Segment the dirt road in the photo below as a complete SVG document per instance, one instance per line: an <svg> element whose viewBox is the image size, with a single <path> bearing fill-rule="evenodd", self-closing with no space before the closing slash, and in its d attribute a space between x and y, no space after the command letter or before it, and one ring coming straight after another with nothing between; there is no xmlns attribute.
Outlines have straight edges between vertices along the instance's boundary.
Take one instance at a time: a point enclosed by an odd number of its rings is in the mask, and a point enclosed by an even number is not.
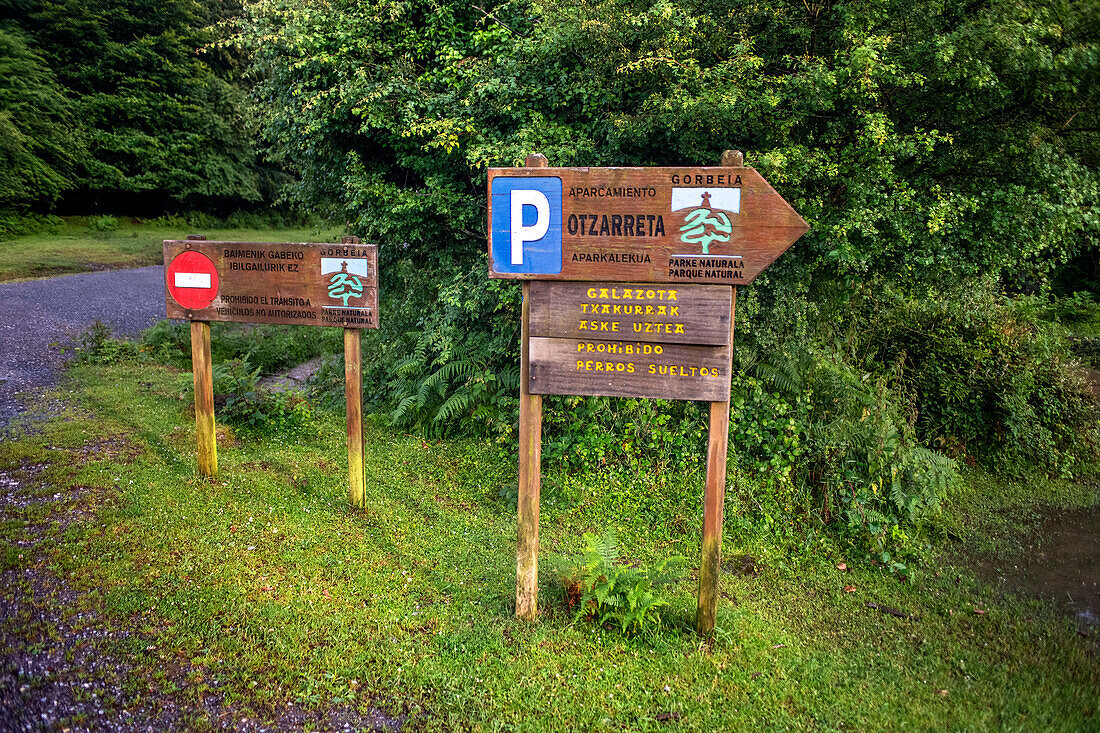
<svg viewBox="0 0 1100 733"><path fill-rule="evenodd" d="M57 383L64 358L63 349L98 320L106 324L118 335L133 336L165 316L163 266L89 273L15 283L0 284L0 433L4 432L26 405L39 399L42 392Z"/></svg>

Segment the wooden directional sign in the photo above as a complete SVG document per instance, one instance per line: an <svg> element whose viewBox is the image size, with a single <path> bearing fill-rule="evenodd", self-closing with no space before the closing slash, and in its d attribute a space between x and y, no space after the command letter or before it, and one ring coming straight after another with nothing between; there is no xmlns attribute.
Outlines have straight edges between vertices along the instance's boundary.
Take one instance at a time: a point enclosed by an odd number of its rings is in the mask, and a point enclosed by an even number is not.
<svg viewBox="0 0 1100 733"><path fill-rule="evenodd" d="M696 629L703 636L715 628L729 420L733 313L738 285L748 284L808 229L807 224L755 170L743 166L740 151L724 151L721 167L675 168L550 168L544 155L529 155L526 168L489 169L489 277L524 279L523 288L520 381L516 616L532 620L537 614L539 497L541 478L542 394L655 397L709 401L707 461Z"/></svg>
<svg viewBox="0 0 1100 733"><path fill-rule="evenodd" d="M556 168L542 167L489 169L489 252L491 277L542 280L576 280L747 285L807 230L808 225L755 169L741 166L666 168Z"/></svg>
<svg viewBox="0 0 1100 733"><path fill-rule="evenodd" d="M567 394L701 400L711 401L727 399L730 390L730 336L731 304L729 287L706 285L665 286L594 282L532 282L530 288L530 368L529 391L533 394Z"/></svg>
<svg viewBox="0 0 1100 733"><path fill-rule="evenodd" d="M373 244L267 243L166 240L164 244L165 290L168 317L198 321L223 321L328 326L360 329L378 327L377 246Z"/></svg>

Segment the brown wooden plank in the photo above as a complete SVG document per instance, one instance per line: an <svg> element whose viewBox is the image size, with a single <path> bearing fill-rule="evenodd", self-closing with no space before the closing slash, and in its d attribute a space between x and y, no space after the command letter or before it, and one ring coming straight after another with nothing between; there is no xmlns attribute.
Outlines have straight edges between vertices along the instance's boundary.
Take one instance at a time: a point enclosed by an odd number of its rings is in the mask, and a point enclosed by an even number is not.
<svg viewBox="0 0 1100 733"><path fill-rule="evenodd" d="M516 617L531 621L538 617L538 570L541 461L542 397L529 391L530 362L529 355L531 295L529 282L522 285L521 330L520 397L518 464L516 598ZM545 168L548 164L546 157L538 153L527 156L526 165L533 168Z"/></svg>
<svg viewBox="0 0 1100 733"><path fill-rule="evenodd" d="M365 488L362 411L361 350L361 333L359 329L345 328L344 334L346 423L349 477L349 503L353 506L361 509L365 508Z"/></svg>
<svg viewBox="0 0 1100 733"><path fill-rule="evenodd" d="M807 224L753 168L736 167L648 168L518 168L489 170L489 248L491 277L526 279L710 283L732 285L748 284L808 229ZM506 256L511 235L512 180L534 177L560 181L560 210L552 219L546 247L553 250L552 237L560 236L560 271L540 264L537 272L523 271L524 264L514 266ZM555 212L556 199L549 204Z"/></svg>
<svg viewBox="0 0 1100 733"><path fill-rule="evenodd" d="M657 398L713 401L728 398L730 386L730 348L724 347L569 339L530 338L530 391L535 394L560 394Z"/></svg>
<svg viewBox="0 0 1100 733"><path fill-rule="evenodd" d="M672 287L651 284L623 283L534 281L531 288L531 336L538 337L592 339L613 339L659 343L672 343L725 346L729 338L729 287L717 285L687 285Z"/></svg>
<svg viewBox="0 0 1100 733"><path fill-rule="evenodd" d="M529 355L529 283L524 282L523 287L521 342L518 497L516 616L530 621L537 617L540 488L541 484L541 452L542 398L540 394L533 394L528 390L530 368Z"/></svg>
<svg viewBox="0 0 1100 733"><path fill-rule="evenodd" d="M204 476L213 478L217 476L218 470L214 410L210 325L204 322L191 322L190 327L195 407L197 454L199 473Z"/></svg>
<svg viewBox="0 0 1100 733"><path fill-rule="evenodd" d="M372 244L273 243L167 240L163 244L166 270L165 293L168 317L198 321L226 321L361 328L378 328L377 246ZM204 257L214 274L197 271L191 263L202 263L198 256ZM338 279L343 262L347 285L343 287ZM211 287L207 291L202 287L208 281ZM208 300L201 297L208 292L212 294ZM193 305L192 297L202 304Z"/></svg>
<svg viewBox="0 0 1100 733"><path fill-rule="evenodd" d="M722 536L730 406L728 388L723 399L711 402L709 411L707 456L701 555L696 623L697 634L708 635L713 631L716 622L718 589ZM730 294L730 313L735 313L737 291L735 287ZM729 341L733 341L734 321L731 317Z"/></svg>

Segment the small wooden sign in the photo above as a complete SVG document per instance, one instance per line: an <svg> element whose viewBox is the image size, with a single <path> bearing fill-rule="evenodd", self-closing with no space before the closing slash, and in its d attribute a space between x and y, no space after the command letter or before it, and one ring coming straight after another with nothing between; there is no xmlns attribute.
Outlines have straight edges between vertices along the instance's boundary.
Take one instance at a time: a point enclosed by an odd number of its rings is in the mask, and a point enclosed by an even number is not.
<svg viewBox="0 0 1100 733"><path fill-rule="evenodd" d="M564 282L532 282L530 289L530 367L529 390L531 394L565 394L699 400L712 401L726 399L730 385L730 334L731 304L729 287L704 285L662 286L639 283Z"/></svg>
<svg viewBox="0 0 1100 733"><path fill-rule="evenodd" d="M647 283L562 282L532 282L530 291L531 301L531 337L593 339L721 346L729 345L730 322L730 300L728 287L695 285L669 287Z"/></svg>
<svg viewBox="0 0 1100 733"><path fill-rule="evenodd" d="M736 286L748 284L808 229L808 225L756 170L741 165L725 167L646 168L557 168L541 167L488 169L490 277L541 280L641 281L655 283L710 283Z"/></svg>
<svg viewBox="0 0 1100 733"><path fill-rule="evenodd" d="M378 328L378 295L377 244L271 243L229 242L190 240L166 240L164 244L165 290L168 317L196 321L224 321L360 328Z"/></svg>
<svg viewBox="0 0 1100 733"><path fill-rule="evenodd" d="M729 347L711 347L676 344L631 343L538 338L530 338L530 393L655 398L711 401L724 400L729 393L731 381Z"/></svg>
<svg viewBox="0 0 1100 733"><path fill-rule="evenodd" d="M357 237L345 237L341 244L305 243L265 243L210 241L198 235L182 240L165 240L163 246L165 269L165 293L168 318L190 319L195 400L197 453L200 473L208 478L217 476L217 458L211 350L210 321L222 321L343 327L344 332L349 481L349 501L355 507L366 508L362 426L361 328L378 328L378 292L377 245L361 243Z"/></svg>

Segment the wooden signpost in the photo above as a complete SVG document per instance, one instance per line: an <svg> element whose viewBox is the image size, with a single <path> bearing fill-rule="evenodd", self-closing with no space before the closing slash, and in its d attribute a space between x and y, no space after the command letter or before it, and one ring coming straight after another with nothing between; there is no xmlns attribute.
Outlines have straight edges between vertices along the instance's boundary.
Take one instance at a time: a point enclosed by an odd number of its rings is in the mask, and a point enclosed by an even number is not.
<svg viewBox="0 0 1100 733"><path fill-rule="evenodd" d="M167 317L190 320L195 397L199 471L210 478L218 475L214 421L213 386L209 322L218 321L344 327L344 332L350 503L362 509L365 505L361 396L361 328L378 328L378 292L377 245L361 243L357 237L345 237L341 244L222 242L196 236L181 240L164 240L165 290Z"/></svg>
<svg viewBox="0 0 1100 733"><path fill-rule="evenodd" d="M710 407L700 578L696 626L701 635L714 630L724 500L736 286L748 284L809 228L804 221L755 170L743 166L740 151L725 151L721 167L684 168L549 168L543 155L528 156L525 168L489 170L489 277L523 279L516 615L530 620L536 617L542 403L543 393L705 400Z"/></svg>

